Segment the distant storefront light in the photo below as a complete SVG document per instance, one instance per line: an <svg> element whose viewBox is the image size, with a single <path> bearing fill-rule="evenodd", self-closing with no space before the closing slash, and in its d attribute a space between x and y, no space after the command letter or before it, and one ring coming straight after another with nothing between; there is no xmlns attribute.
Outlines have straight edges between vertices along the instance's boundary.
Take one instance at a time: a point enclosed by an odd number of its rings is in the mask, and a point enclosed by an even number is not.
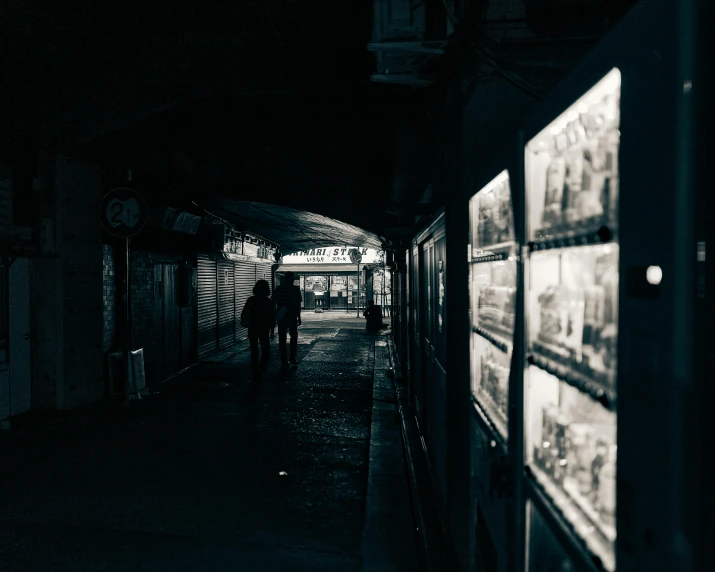
<svg viewBox="0 0 715 572"><path fill-rule="evenodd" d="M283 264L349 264L353 262L350 256L350 250L356 248L362 256L360 263L365 264L376 263L379 259L379 250L367 248L359 248L350 246L340 246L336 247L325 247L308 249L283 256Z"/></svg>

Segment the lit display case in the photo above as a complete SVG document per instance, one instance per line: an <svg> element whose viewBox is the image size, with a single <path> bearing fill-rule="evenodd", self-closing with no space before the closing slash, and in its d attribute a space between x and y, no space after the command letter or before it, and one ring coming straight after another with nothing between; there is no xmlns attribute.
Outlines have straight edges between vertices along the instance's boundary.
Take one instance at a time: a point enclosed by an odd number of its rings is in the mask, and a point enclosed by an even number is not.
<svg viewBox="0 0 715 572"><path fill-rule="evenodd" d="M599 229L603 225L613 226L617 223L618 203L618 155L620 136L620 72L616 68L527 145L526 168L530 234L532 240L538 241L568 237Z"/></svg>
<svg viewBox="0 0 715 572"><path fill-rule="evenodd" d="M471 238L469 249L471 296L472 335L471 346L472 390L474 398L501 435L507 438L508 389L516 310L516 295L517 275L513 209L508 171L503 171L470 200Z"/></svg>
<svg viewBox="0 0 715 572"><path fill-rule="evenodd" d="M618 242L618 176L620 72L615 68L598 84L526 145L525 167L530 254L527 267L527 333L528 361L525 399L527 462L537 485L607 570L615 570L616 453L617 449L616 426L619 253Z"/></svg>
<svg viewBox="0 0 715 572"><path fill-rule="evenodd" d="M326 291L328 287L328 276L305 276L305 291Z"/></svg>

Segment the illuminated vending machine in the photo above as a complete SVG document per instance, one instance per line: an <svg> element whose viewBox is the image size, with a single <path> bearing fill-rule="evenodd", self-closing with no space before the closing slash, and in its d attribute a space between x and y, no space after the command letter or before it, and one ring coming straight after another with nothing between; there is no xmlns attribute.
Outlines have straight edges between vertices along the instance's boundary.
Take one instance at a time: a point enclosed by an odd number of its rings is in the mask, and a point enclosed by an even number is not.
<svg viewBox="0 0 715 572"><path fill-rule="evenodd" d="M695 1L652 0L638 3L583 60L573 74L525 121L524 170L526 246L523 250L525 342L523 397L524 447L520 505L524 515L525 567L528 571L707 570L694 565L699 554L712 550L697 528L709 490L705 488L698 445L705 435L697 395L705 386L702 373L709 340L703 337L706 298L704 285L706 214L701 213L711 191L695 178L706 156L695 144L701 116L694 105L698 77L694 63L697 16Z"/></svg>
<svg viewBox="0 0 715 572"><path fill-rule="evenodd" d="M472 336L471 355L473 398L488 426L492 428L497 439L506 442L508 435L507 421L509 378L514 331L517 278L516 269L516 244L514 238L514 224L509 173L505 169L471 199L470 210L472 238L470 255Z"/></svg>
<svg viewBox="0 0 715 572"><path fill-rule="evenodd" d="M619 326L619 169L621 72L614 68L584 95L526 144L524 159L528 248L525 277L526 337L527 365L524 375L524 407L525 457L529 491L526 511L528 570L576 570L567 554L558 555L560 548L547 522L563 523L585 553L602 569L615 571L616 511L616 480L618 456L617 415L617 357Z"/></svg>
<svg viewBox="0 0 715 572"><path fill-rule="evenodd" d="M471 511L476 544L475 557L483 569L498 571L507 570L513 546L511 519L513 507L510 501L511 495L505 486L510 457L514 444L509 413L511 400L510 387L519 380L520 367L513 367L515 341L520 333L517 328L518 240L524 238L516 233L511 172L519 172L514 168L490 173L492 178L470 199L470 237L469 246L471 339L470 346L471 384L473 410L472 423L472 444L473 505ZM509 160L505 159L501 165L509 165Z"/></svg>
<svg viewBox="0 0 715 572"><path fill-rule="evenodd" d="M705 244L708 186L696 182L705 156L694 144L698 116L692 103L698 75L693 79L694 3L654 0L638 4L584 59L571 75L524 120L517 160L501 157L470 200L470 243L471 380L473 408L472 483L478 568L500 572L611 572L631 570L712 570L691 566L698 556L712 550L698 526L712 514L705 499L712 494L697 451L706 451L702 412L696 396L708 395L703 373L710 340L702 335L706 316ZM512 462L514 482L504 479Z"/></svg>

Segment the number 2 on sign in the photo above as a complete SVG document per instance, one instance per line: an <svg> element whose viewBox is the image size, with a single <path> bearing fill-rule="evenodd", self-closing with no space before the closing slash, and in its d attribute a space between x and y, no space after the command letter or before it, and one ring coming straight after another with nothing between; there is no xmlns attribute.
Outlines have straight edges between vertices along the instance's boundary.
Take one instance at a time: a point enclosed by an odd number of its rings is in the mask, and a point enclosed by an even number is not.
<svg viewBox="0 0 715 572"><path fill-rule="evenodd" d="M139 219L140 209L138 204L135 199L131 198L123 202L118 199L111 200L107 206L106 211L107 219L113 227L117 227L123 225L131 227L135 226Z"/></svg>
<svg viewBox="0 0 715 572"><path fill-rule="evenodd" d="M118 202L111 205L111 207L114 213L110 220L113 223L117 225L121 224L123 222L120 217L122 213L123 209L123 205Z"/></svg>

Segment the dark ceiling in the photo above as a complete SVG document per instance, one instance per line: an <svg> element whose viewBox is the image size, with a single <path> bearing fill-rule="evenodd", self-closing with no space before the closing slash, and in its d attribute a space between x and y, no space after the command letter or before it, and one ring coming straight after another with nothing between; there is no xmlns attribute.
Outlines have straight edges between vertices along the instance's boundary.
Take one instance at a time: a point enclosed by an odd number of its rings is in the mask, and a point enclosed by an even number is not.
<svg viewBox="0 0 715 572"><path fill-rule="evenodd" d="M375 58L366 50L372 32L372 1L366 0L271 0L211 1L191 6L167 1L79 2L7 1L1 6L2 91L0 118L8 127L3 135L6 151L49 147L86 156L106 167L108 185L114 183L112 176L133 169L134 183L152 202L181 205L193 200L206 207L224 199L251 200L310 210L377 232L393 222L387 214L392 186L392 132L395 119L420 114L420 95L413 89L370 83Z"/></svg>
<svg viewBox="0 0 715 572"><path fill-rule="evenodd" d="M441 81L428 90L370 82L377 65L367 46L373 34L373 0L211 0L192 5L164 0L125 0L121 2L6 0L0 6L0 155L31 156L41 148L82 156L103 166L105 186L126 182L127 169L133 170L133 183L155 206L186 206L195 203L205 210L221 210L235 225L268 228L274 223L256 211L252 220L238 216L240 206L254 202L310 211L346 222L378 235L370 240L379 241L393 229L409 229L415 216L407 207L418 200L431 169L426 103L440 100ZM502 63L527 77L533 70L530 86L540 87L537 80L546 78L542 91L562 77L587 46L568 45L558 38L553 50L529 29L525 7L535 16L565 0L472 0L470 18L482 27L476 38L502 52ZM486 133L503 128L503 118L517 117L534 101L519 88L523 102L505 96L517 89L512 78L495 63L487 74L483 55L463 72L493 86L472 98L475 110L492 109L483 122ZM616 0L588 0L602 8ZM443 2L432 0L432 9L443 13ZM528 44L514 42L525 33ZM492 141L479 132L478 139Z"/></svg>
<svg viewBox="0 0 715 572"><path fill-rule="evenodd" d="M276 203L290 208L310 210L375 231L385 224L393 180L392 129L394 118L405 111L401 101L365 92L346 91L336 94L295 95L291 94L198 99L167 110L92 142L92 154L106 165L133 169L134 183L151 192L157 202L182 205L187 199L209 207L214 199L233 199Z"/></svg>

